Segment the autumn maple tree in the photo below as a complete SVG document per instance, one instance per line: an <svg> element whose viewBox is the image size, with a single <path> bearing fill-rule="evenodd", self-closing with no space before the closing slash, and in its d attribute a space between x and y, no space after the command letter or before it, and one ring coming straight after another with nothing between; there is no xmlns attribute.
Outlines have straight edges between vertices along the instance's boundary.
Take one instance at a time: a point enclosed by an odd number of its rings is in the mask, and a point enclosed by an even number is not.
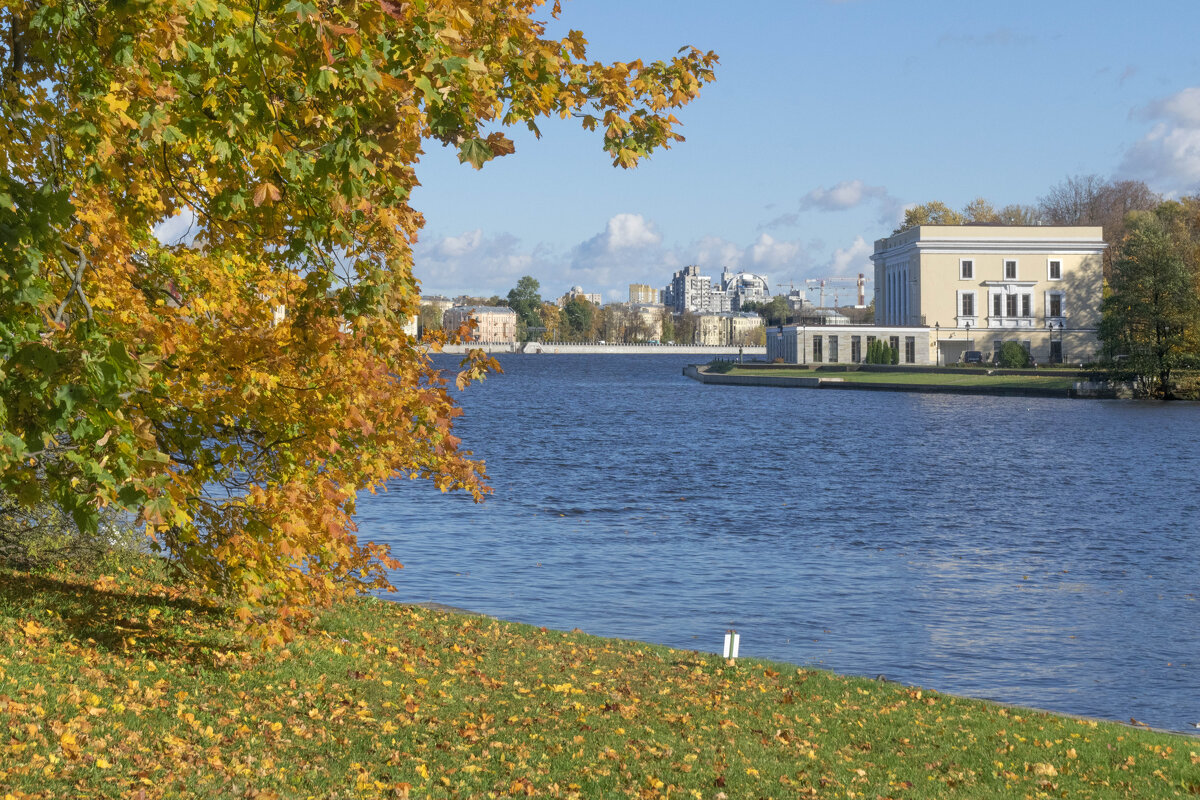
<svg viewBox="0 0 1200 800"><path fill-rule="evenodd" d="M402 327L420 308L410 249L423 219L408 203L425 146L449 146L475 168L515 148L502 129L562 116L599 130L614 164L625 167L680 138L671 110L689 102L712 76L716 56L686 47L668 61L603 64L587 60L583 34L550 39L539 16L560 14L536 0L367 0L363 2L211 0L0 0L0 239L0 489L25 503L56 503L87 527L106 509L128 509L190 573L237 599L239 616L269 636L282 635L303 609L385 581L386 551L355 539L355 496L400 476L429 478L439 489L486 493L483 470L450 432L456 410L442 377ZM159 242L152 229L178 214L194 221L186 242ZM458 381L476 380L490 365L481 356L464 362Z"/></svg>

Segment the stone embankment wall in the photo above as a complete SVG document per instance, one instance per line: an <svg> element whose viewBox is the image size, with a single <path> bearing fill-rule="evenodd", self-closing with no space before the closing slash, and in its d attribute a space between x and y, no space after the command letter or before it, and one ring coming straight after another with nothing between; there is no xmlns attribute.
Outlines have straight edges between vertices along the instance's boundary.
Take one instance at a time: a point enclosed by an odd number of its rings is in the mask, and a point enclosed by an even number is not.
<svg viewBox="0 0 1200 800"><path fill-rule="evenodd" d="M445 345L443 352L455 354L465 353L469 349L478 348L490 353L565 354L626 354L649 355L697 355L714 357L723 356L737 357L739 353L746 358L765 356L765 347L755 347L680 345L655 345L579 343L551 343L530 342L526 343L475 343L468 345Z"/></svg>

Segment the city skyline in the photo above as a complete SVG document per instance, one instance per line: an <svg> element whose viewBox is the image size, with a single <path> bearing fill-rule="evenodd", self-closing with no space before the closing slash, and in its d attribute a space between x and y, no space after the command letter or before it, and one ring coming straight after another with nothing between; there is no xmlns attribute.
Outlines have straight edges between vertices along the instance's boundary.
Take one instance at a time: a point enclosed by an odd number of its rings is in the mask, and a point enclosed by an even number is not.
<svg viewBox="0 0 1200 800"><path fill-rule="evenodd" d="M997 8L926 2L918 11L874 0L757 3L749 12L710 2L662 2L648 9L617 0L606 3L567 2L551 35L578 27L589 40L589 57L604 60L666 58L685 43L720 54L717 81L678 114L686 140L631 171L612 169L596 135L583 133L572 120L544 124L540 142L522 131L510 131L518 151L476 172L433 143L417 171L423 185L412 196L428 222L415 249L415 271L426 294L505 294L521 275L533 275L552 293L577 284L602 293L605 302L623 299L630 283L666 284L673 272L691 263L714 275L724 267L767 274L776 288L803 279L868 271L872 240L890 234L908 205L939 199L956 208L981 195L998 205L1033 202L1068 176L1094 174L1105 178L1142 180L1166 196L1195 192L1200 183L1200 60L1188 40L1200 13L1188 2L1164 2L1114 20L1114 6L1070 2Z"/></svg>

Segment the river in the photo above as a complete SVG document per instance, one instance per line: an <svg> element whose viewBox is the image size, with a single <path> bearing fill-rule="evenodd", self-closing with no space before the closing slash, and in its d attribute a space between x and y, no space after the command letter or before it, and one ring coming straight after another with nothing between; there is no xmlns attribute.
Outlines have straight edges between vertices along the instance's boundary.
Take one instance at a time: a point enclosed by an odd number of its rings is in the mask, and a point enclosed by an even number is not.
<svg viewBox="0 0 1200 800"><path fill-rule="evenodd" d="M680 376L692 356L512 355L500 357L505 372L459 395L466 413L455 431L486 463L496 495L479 506L463 495L440 495L429 483L398 481L389 492L359 499L360 536L389 544L406 567L393 575L396 601L434 601L523 622L717 653L727 628L741 632L741 654L889 679L973 697L1194 732L1200 713L1200 405L704 386Z"/></svg>

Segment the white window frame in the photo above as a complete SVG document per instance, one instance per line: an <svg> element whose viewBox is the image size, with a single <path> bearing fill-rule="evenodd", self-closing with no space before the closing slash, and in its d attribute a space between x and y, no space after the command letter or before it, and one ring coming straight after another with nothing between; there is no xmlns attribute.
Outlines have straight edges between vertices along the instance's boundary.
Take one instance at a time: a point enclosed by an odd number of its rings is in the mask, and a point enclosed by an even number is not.
<svg viewBox="0 0 1200 800"><path fill-rule="evenodd" d="M975 290L958 290L956 294L956 316L959 328L968 323L973 327L978 327L979 308L978 303L979 299L978 294ZM973 297L973 305L974 315L963 315L963 297L969 295Z"/></svg>
<svg viewBox="0 0 1200 800"><path fill-rule="evenodd" d="M1020 278L1019 259L1004 258L1002 261L1002 280L1008 281L1019 280ZM1007 272L1007 267L1009 263L1012 263L1014 268L1014 274L1010 277Z"/></svg>
<svg viewBox="0 0 1200 800"><path fill-rule="evenodd" d="M1063 260L1060 258L1047 258L1047 280L1049 281L1058 282L1063 280ZM1052 271L1052 264L1057 263L1059 267L1059 273L1058 277L1054 277Z"/></svg>
<svg viewBox="0 0 1200 800"><path fill-rule="evenodd" d="M1064 322L1067 315L1066 304L1066 292L1059 290L1049 290L1044 293L1044 317L1047 322ZM1060 307L1060 314L1056 316L1051 314L1051 298L1058 295Z"/></svg>
<svg viewBox="0 0 1200 800"><path fill-rule="evenodd" d="M974 280L975 268L975 258L960 258L959 263L959 280ZM970 265L971 273L970 275L965 274L965 269L966 265Z"/></svg>

